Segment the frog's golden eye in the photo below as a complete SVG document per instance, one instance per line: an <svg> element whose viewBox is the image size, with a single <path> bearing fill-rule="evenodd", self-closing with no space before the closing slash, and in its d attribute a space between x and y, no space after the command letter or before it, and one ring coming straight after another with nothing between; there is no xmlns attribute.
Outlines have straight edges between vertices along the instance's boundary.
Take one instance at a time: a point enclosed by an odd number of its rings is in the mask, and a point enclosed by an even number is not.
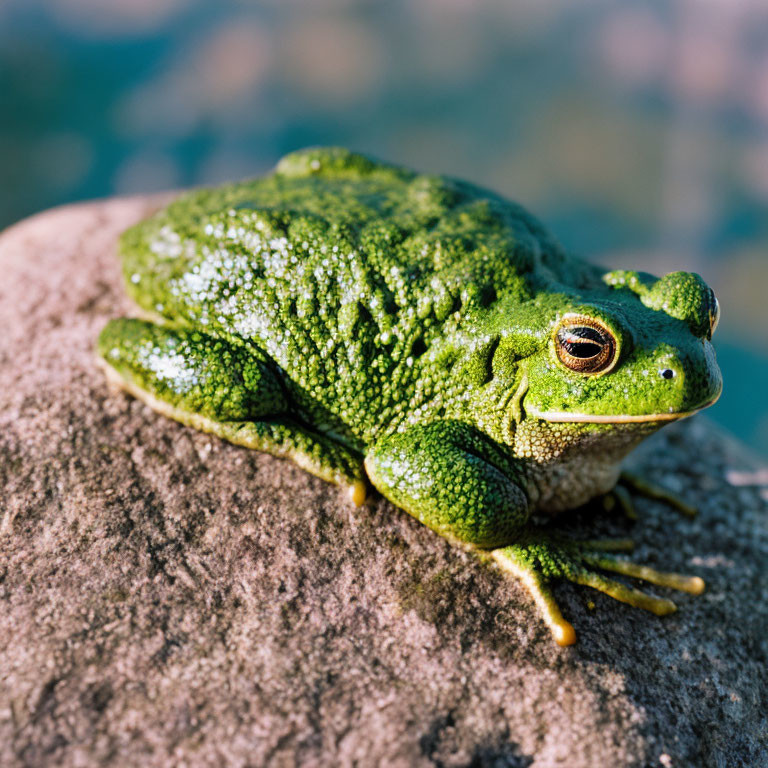
<svg viewBox="0 0 768 768"><path fill-rule="evenodd" d="M607 371L615 364L617 345L614 336L605 326L590 318L571 318L556 331L554 339L558 358L569 369L582 374L593 374Z"/></svg>

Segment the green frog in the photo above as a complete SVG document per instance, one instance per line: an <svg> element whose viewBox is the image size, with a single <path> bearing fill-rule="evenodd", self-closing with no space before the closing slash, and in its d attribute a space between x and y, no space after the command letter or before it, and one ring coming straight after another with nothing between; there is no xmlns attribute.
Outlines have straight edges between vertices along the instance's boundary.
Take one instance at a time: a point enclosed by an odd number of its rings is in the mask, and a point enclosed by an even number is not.
<svg viewBox="0 0 768 768"><path fill-rule="evenodd" d="M629 547L627 540L576 542L531 519L575 508L606 494L629 499L620 476L622 459L646 436L715 402L723 385L711 342L720 311L713 292L696 273L676 272L657 278L641 271L607 271L564 252L547 230L521 206L461 180L418 173L336 147L289 153L267 177L187 193L122 235L120 249L127 290L140 309L137 317L111 320L100 335L97 348L109 377L162 414L242 446L289 458L314 475L348 488L354 503L363 504L371 487L442 536L468 548L522 580L558 644L570 645L577 637L552 596L551 581L565 578L661 616L675 610L675 604L610 577L608 571L698 595L705 588L702 579L640 566L616 553ZM639 489L660 497L660 490L634 482Z"/></svg>

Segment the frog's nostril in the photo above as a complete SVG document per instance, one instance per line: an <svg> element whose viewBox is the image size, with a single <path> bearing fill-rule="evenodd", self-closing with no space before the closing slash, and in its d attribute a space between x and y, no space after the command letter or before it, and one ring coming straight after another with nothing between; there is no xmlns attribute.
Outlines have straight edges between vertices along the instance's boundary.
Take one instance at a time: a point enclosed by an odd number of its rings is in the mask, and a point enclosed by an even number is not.
<svg viewBox="0 0 768 768"><path fill-rule="evenodd" d="M674 378L676 374L674 370L669 368L663 368L659 370L659 374L662 378L666 380L670 380Z"/></svg>

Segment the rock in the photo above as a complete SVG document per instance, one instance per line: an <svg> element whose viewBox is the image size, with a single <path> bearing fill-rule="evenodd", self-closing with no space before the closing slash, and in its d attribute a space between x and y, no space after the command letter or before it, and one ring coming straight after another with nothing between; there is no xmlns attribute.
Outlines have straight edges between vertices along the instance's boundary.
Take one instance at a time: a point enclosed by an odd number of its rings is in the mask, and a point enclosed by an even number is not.
<svg viewBox="0 0 768 768"><path fill-rule="evenodd" d="M638 561L702 575L709 586L703 597L679 597L680 612L662 620L571 584L556 589L565 613L576 626L580 643L568 649L555 646L523 589L381 500L355 510L343 494L288 463L242 449L173 423L128 396L110 391L94 362L93 342L107 318L131 311L122 289L114 242L120 231L159 205L158 198L108 201L50 211L14 226L0 237L0 477L3 493L0 515L0 763L4 766L292 766L665 766L768 766L768 534L765 499L752 484L766 479L739 447L701 418L665 430L633 458L635 468L700 505L700 516L691 523L660 503L638 500L638 523L583 512L567 526L580 535L635 535Z"/></svg>

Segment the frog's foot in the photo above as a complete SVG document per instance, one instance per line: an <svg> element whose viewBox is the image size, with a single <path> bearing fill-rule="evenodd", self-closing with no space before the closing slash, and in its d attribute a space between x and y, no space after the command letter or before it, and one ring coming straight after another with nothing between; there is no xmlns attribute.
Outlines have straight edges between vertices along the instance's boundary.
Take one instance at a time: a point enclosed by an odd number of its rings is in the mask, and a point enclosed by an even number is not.
<svg viewBox="0 0 768 768"><path fill-rule="evenodd" d="M701 594L706 586L701 578L663 572L619 558L608 551L627 550L632 544L625 539L603 542L577 542L552 538L540 533L531 533L516 544L490 551L490 555L503 569L521 579L531 594L557 643L563 646L574 644L576 637L574 627L562 616L549 585L552 580L564 579L599 590L622 602L647 610L662 617L677 610L675 603L668 599L654 596L600 574L597 569L608 571L643 580L656 585L684 591L694 595Z"/></svg>
<svg viewBox="0 0 768 768"><path fill-rule="evenodd" d="M688 517L694 517L697 513L696 508L688 504L676 494L631 472L622 471L617 485L613 492L623 494L624 498L629 501L630 509L630 518L634 513L628 491L631 491L639 495L664 502ZM626 510L624 503L620 501L622 508Z"/></svg>

